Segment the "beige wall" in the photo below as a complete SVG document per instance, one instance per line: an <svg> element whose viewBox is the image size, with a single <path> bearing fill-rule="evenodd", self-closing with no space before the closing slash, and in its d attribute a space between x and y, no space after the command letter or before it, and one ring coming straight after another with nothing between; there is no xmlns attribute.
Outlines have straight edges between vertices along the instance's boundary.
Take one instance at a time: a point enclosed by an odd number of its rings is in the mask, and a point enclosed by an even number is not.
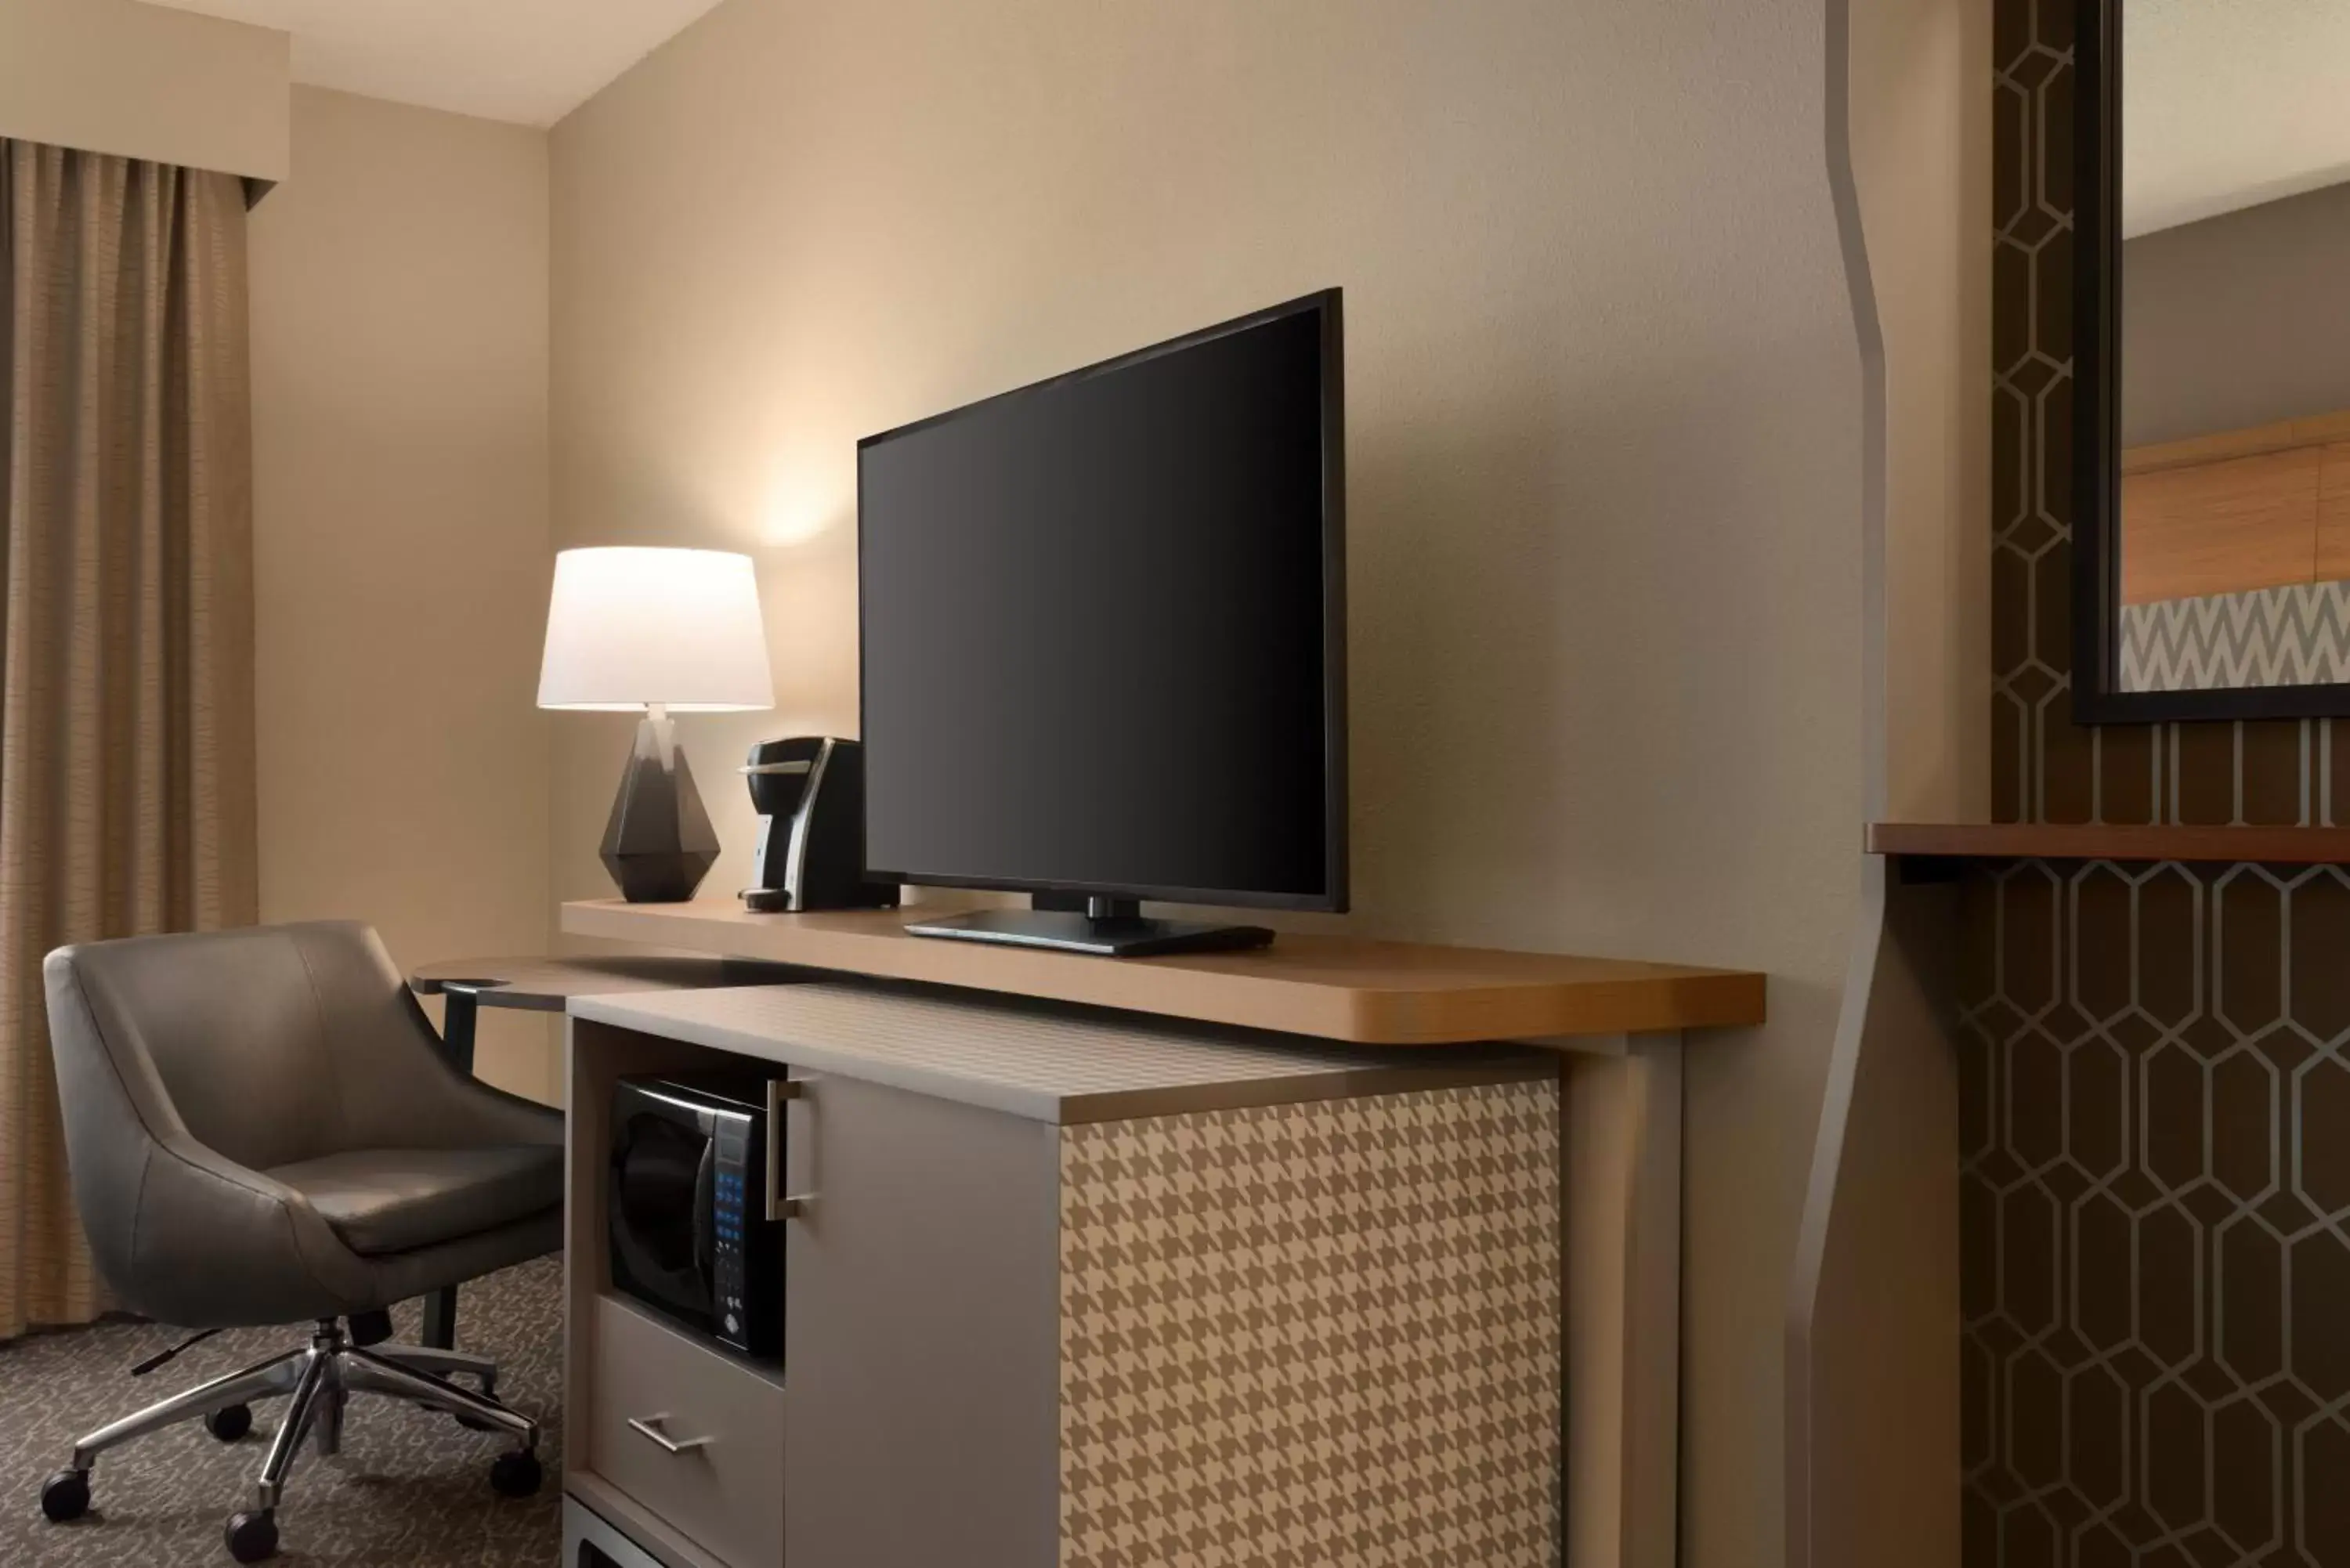
<svg viewBox="0 0 2350 1568"><path fill-rule="evenodd" d="M680 721L728 849L710 888L740 886L754 824L728 769L760 734L856 728L853 442L861 434L1333 282L1347 288L1357 929L1429 938L1752 965L1774 974L1769 1028L1696 1041L1689 1067L1685 1562L1698 1568L1773 1563L1783 1546L1782 1329L1794 1241L1856 895L1862 792L1859 368L1824 159L1825 38L1813 0L1716 7L1555 3L1099 5L1078 0L879 0L850 6L732 0L556 128L554 156L554 504L557 542L692 543L753 549L761 560L781 708L773 715ZM626 741L626 722L562 715L555 722L555 887L565 897L604 889L592 853Z"/></svg>
<svg viewBox="0 0 2350 1568"><path fill-rule="evenodd" d="M0 0L0 136L262 178L282 180L288 164L289 37L284 33L126 0Z"/></svg>
<svg viewBox="0 0 2350 1568"><path fill-rule="evenodd" d="M1990 235L1990 14L1972 0L1829 0L1831 65L1848 88L1829 138L1867 369L1863 420L1873 453L1866 542L1867 812L1897 820L1983 820L1989 815ZM1955 938L1950 888L1904 887L1875 862L1865 870L1846 994L1823 1105L1788 1317L1788 1560L1801 1568L1952 1568L1960 1549L1957 1054L1947 989Z"/></svg>
<svg viewBox="0 0 2350 1568"><path fill-rule="evenodd" d="M1991 251L1990 8L1966 0L1878 0L1853 8L1850 77L1853 172L1884 353L1885 816L1906 821L1987 821L1990 808L1989 489Z"/></svg>
<svg viewBox="0 0 2350 1568"><path fill-rule="evenodd" d="M542 132L314 89L295 90L293 177L254 213L252 241L261 890L264 920L354 916L376 924L399 961L543 950L549 939L546 721L533 706L546 583L547 141ZM525 1092L552 1093L552 1063L544 1025L506 1017L484 1033L484 1075Z"/></svg>
<svg viewBox="0 0 2350 1568"><path fill-rule="evenodd" d="M2342 308L2342 281L2350 266L2350 182L2133 238L2120 247L2123 275L2119 415L2124 446L2150 444L2350 409L2350 312Z"/></svg>

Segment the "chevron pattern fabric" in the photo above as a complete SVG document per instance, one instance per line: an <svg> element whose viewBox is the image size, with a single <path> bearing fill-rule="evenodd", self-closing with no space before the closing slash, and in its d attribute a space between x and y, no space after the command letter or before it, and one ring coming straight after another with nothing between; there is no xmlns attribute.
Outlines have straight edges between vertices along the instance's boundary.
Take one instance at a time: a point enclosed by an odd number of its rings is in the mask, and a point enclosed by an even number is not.
<svg viewBox="0 0 2350 1568"><path fill-rule="evenodd" d="M1562 1362L1559 1085L1551 1080L1074 1126L1062 1132L1062 1568L1127 1568L1149 1563L1214 1568L1346 1563L1350 1568L1555 1568L1561 1559Z"/></svg>
<svg viewBox="0 0 2350 1568"><path fill-rule="evenodd" d="M2263 686L2350 682L2350 582L2332 581L2122 606L2122 687L2128 691L2198 691Z"/></svg>

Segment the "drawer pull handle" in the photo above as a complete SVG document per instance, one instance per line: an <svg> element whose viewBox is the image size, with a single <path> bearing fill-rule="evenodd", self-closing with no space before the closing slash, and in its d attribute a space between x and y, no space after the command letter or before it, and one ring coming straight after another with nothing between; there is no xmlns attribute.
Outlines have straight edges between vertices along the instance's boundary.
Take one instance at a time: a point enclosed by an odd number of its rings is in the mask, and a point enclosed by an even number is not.
<svg viewBox="0 0 2350 1568"><path fill-rule="evenodd" d="M664 1413L643 1418L630 1417L626 1421L629 1427L672 1455L694 1451L708 1447L713 1439L708 1437L681 1439L673 1438L659 1428L670 1417Z"/></svg>

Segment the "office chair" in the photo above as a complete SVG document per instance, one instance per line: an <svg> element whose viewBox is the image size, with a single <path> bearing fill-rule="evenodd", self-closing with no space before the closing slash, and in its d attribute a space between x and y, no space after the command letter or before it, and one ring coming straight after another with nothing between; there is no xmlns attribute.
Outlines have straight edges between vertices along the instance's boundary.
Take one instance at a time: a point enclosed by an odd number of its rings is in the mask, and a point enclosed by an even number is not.
<svg viewBox="0 0 2350 1568"><path fill-rule="evenodd" d="M306 1438L324 1456L337 1452L348 1397L362 1392L409 1400L512 1439L488 1478L502 1495L529 1495L541 1485L537 1425L495 1398L495 1365L452 1351L389 1345L389 1305L556 1251L561 1242L563 1116L459 1074L373 931L357 923L317 923L93 943L57 950L45 961L47 1008L75 1198L101 1276L127 1309L193 1330L312 1323L307 1345L182 1393L89 1433L41 1492L45 1514L62 1522L89 1509L91 1465L102 1452L166 1427L198 1418L222 1441L244 1436L256 1399L287 1397L248 1509L228 1518L225 1544L238 1563L261 1562L277 1550L276 1509Z"/></svg>

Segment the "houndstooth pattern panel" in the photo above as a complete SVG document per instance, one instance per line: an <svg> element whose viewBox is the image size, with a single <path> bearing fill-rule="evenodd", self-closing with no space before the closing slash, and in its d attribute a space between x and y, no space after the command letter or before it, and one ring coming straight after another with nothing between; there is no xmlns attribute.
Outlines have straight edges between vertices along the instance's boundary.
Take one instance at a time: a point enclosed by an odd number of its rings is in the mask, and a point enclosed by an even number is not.
<svg viewBox="0 0 2350 1568"><path fill-rule="evenodd" d="M2121 685L2128 691L2202 691L2292 684L2337 684L2350 681L2350 582L2328 581L2127 605L2121 607Z"/></svg>
<svg viewBox="0 0 2350 1568"><path fill-rule="evenodd" d="M1122 1568L1170 1561L1199 1568L1301 1563L1553 1568L1561 1555L1561 1202L1558 1085L1553 1080L1085 1125L1062 1133L1062 1568Z"/></svg>

